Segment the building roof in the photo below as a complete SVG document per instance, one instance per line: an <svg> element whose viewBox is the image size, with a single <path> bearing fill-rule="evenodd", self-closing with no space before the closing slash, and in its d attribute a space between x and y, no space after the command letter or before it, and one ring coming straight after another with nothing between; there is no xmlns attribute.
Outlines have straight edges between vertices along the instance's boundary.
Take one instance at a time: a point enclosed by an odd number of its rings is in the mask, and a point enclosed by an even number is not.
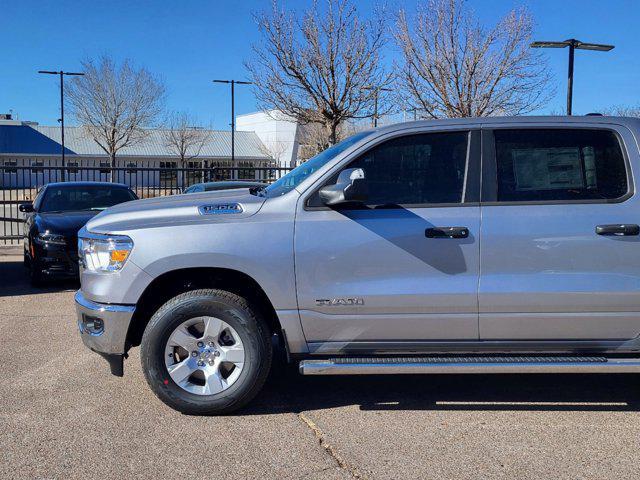
<svg viewBox="0 0 640 480"><path fill-rule="evenodd" d="M61 128L57 126L44 126L5 124L0 124L0 154L33 155L59 155L61 147ZM148 136L142 141L132 146L121 149L118 153L118 157L173 157L177 156L171 148L167 147L162 134L162 129L147 130ZM70 155L97 156L105 156L105 152L100 147L87 133L83 127L65 127L65 154ZM269 158L258 136L253 132L235 131L235 155L237 159L269 160ZM206 130L209 134L209 138L198 156L206 158L231 158L231 131Z"/></svg>

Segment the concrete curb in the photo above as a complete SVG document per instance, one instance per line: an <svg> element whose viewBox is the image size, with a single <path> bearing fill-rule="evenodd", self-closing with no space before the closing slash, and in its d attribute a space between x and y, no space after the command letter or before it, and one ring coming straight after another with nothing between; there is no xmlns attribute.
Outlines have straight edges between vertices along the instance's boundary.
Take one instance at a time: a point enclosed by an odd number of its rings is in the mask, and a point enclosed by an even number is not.
<svg viewBox="0 0 640 480"><path fill-rule="evenodd" d="M7 256L22 255L23 251L23 249L22 245L0 245L0 256Z"/></svg>

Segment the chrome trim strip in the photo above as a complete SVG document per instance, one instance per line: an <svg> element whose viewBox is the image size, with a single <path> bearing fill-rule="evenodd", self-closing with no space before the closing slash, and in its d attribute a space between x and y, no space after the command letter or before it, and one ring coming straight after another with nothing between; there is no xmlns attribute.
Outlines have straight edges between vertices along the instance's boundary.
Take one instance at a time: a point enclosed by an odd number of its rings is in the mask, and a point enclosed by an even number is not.
<svg viewBox="0 0 640 480"><path fill-rule="evenodd" d="M94 302L85 298L80 289L76 293L74 298L76 303L85 308L91 311L98 312L126 313L132 313L136 310L134 305L125 305L105 304Z"/></svg>
<svg viewBox="0 0 640 480"><path fill-rule="evenodd" d="M91 232L86 229L86 226L83 226L78 233L78 238L92 239L106 241L111 240L117 243L125 241L134 243L130 237L120 234L106 234Z"/></svg>
<svg viewBox="0 0 640 480"><path fill-rule="evenodd" d="M300 362L299 370L302 375L349 375L382 374L488 374L551 373L636 373L640 372L640 359L617 359L611 359L588 361L569 361L498 362L474 361L444 362L411 362L385 363L383 358L378 362L357 363L353 362L341 363L337 359L319 360L305 360Z"/></svg>

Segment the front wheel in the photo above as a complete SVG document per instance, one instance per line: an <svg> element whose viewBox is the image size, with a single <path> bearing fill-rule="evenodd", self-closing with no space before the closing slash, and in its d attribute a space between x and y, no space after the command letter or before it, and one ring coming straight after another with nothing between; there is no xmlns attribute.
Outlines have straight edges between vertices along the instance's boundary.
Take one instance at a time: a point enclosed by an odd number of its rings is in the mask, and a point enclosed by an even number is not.
<svg viewBox="0 0 640 480"><path fill-rule="evenodd" d="M29 279L31 286L36 287L41 287L44 282L42 270L41 266L35 261L31 259L28 265L28 273Z"/></svg>
<svg viewBox="0 0 640 480"><path fill-rule="evenodd" d="M272 360L272 349L267 326L243 298L222 290L207 289L187 292L175 297L164 305L154 314L146 328L142 339L141 350L142 367L147 381L154 393L167 405L181 412L189 414L222 414L229 413L245 405L256 395L266 380Z"/></svg>

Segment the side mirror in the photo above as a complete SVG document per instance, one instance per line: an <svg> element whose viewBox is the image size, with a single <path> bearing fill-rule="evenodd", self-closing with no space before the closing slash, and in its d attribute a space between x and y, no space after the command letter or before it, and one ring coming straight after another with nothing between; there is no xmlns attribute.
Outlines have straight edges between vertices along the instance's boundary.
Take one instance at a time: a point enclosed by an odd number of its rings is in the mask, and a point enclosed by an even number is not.
<svg viewBox="0 0 640 480"><path fill-rule="evenodd" d="M368 194L364 171L360 168L344 169L339 175L335 185L327 185L320 189L319 194L320 198L325 205L332 206L348 203L357 202L366 202Z"/></svg>
<svg viewBox="0 0 640 480"><path fill-rule="evenodd" d="M32 203L25 203L27 204L23 204L19 205L19 211L25 213L29 213L34 211L34 208Z"/></svg>

